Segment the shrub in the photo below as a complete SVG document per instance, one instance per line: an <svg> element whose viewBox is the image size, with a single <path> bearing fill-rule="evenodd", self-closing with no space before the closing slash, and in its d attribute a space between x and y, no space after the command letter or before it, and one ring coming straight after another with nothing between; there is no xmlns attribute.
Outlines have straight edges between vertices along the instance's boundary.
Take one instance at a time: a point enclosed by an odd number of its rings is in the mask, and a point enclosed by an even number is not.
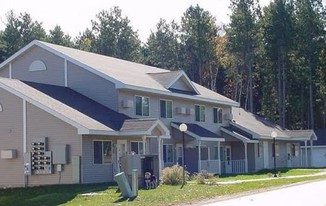
<svg viewBox="0 0 326 206"><path fill-rule="evenodd" d="M192 177L193 180L196 181L197 184L209 184L211 185L216 184L216 178L213 173L208 173L208 171L207 170L203 170L199 173L194 173L194 175ZM218 179L218 176L217 177Z"/></svg>
<svg viewBox="0 0 326 206"><path fill-rule="evenodd" d="M197 184L205 184L205 175L202 173L195 173L192 177L193 180L196 181Z"/></svg>
<svg viewBox="0 0 326 206"><path fill-rule="evenodd" d="M179 185L183 183L183 167L182 167L177 164L178 165L174 165L171 167L167 167L163 169L162 180L162 184L169 185ZM187 179L189 178L189 174L186 170L185 172L185 179Z"/></svg>

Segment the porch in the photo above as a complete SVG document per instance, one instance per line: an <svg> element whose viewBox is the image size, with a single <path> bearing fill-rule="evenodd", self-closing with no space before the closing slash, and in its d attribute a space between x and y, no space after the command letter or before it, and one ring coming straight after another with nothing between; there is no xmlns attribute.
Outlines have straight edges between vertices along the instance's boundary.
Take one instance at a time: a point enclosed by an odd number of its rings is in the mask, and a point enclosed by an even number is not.
<svg viewBox="0 0 326 206"><path fill-rule="evenodd" d="M225 141L223 145L220 150L221 150L221 174L244 174L250 172L256 171L256 153L260 152L258 147L258 141L253 139L251 135L234 127L230 126L231 127L222 127L221 130L222 137L224 137Z"/></svg>
<svg viewBox="0 0 326 206"><path fill-rule="evenodd" d="M172 133L173 138L177 146L176 150L177 155L176 157L177 161L180 165L184 161L188 172L192 173L199 172L205 170L210 173L217 174L221 174L221 168L219 152L214 148L219 148L224 139L216 134L196 124L187 124L188 129L185 133L185 157L183 157L182 152L178 152L182 150L182 134L179 130L180 123L171 123L171 127L173 128Z"/></svg>

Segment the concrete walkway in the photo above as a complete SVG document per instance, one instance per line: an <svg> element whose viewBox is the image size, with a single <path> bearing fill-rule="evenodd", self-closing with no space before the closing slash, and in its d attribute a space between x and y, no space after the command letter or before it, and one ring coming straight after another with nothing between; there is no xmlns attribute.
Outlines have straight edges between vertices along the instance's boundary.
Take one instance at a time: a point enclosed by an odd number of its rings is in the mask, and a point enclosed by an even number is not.
<svg viewBox="0 0 326 206"><path fill-rule="evenodd" d="M315 174L305 175L290 176L272 177L267 178L251 179L243 180L227 181L219 181L215 183L217 184L234 184L246 182L250 182L263 181L267 181L279 179L291 179L295 178L310 177L326 175L326 171L318 173Z"/></svg>
<svg viewBox="0 0 326 206"><path fill-rule="evenodd" d="M308 182L301 184L296 184L291 186L270 191L267 191L249 195L241 196L221 201L216 200L212 200L208 203L199 205L206 206L265 206L284 205L307 206L326 206L326 200L325 196L326 186L326 180L320 180L318 181Z"/></svg>

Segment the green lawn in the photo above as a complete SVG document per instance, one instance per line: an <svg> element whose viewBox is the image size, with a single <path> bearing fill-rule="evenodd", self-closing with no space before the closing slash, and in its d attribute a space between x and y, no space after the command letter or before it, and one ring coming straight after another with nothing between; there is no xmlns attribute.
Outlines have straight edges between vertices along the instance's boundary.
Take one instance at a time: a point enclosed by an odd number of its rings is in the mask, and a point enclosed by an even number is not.
<svg viewBox="0 0 326 206"><path fill-rule="evenodd" d="M259 172L254 174L234 175L224 175L220 177L215 179L215 181L231 181L240 180L255 179L268 178L274 172L271 170L263 170ZM280 172L281 176L281 177L292 176L298 176L303 175L316 174L322 172L326 172L326 169L298 169L280 168L282 169L277 169L277 172Z"/></svg>
<svg viewBox="0 0 326 206"><path fill-rule="evenodd" d="M280 179L276 178L270 181L247 182L243 183L226 185L206 185L188 184L182 189L178 186L160 186L154 190L140 190L138 197L132 200L121 198L120 194L117 190L117 186L113 185L103 184L79 185L65 185L38 187L32 188L4 189L0 190L0 205L24 205L39 206L44 205L48 206L57 205L80 206L109 205L137 205L142 206L171 205L186 202L191 202L195 201L223 195L228 195L240 192L283 185L309 180L322 179L326 179L326 176L318 176L314 177L310 177L290 179ZM96 195L83 196L83 194L92 192Z"/></svg>

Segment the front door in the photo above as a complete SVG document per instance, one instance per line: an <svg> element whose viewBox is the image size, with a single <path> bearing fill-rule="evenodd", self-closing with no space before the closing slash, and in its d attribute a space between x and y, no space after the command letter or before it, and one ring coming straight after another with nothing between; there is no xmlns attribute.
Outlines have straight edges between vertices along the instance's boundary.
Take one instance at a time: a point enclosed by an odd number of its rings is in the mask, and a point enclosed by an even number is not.
<svg viewBox="0 0 326 206"><path fill-rule="evenodd" d="M117 140L117 173L120 173L121 172L120 167L121 169L121 157L125 156L126 154L127 156L127 140Z"/></svg>
<svg viewBox="0 0 326 206"><path fill-rule="evenodd" d="M225 156L224 154L225 160L225 173L232 173L232 168L231 153L231 146L227 145L229 146L225 146Z"/></svg>

